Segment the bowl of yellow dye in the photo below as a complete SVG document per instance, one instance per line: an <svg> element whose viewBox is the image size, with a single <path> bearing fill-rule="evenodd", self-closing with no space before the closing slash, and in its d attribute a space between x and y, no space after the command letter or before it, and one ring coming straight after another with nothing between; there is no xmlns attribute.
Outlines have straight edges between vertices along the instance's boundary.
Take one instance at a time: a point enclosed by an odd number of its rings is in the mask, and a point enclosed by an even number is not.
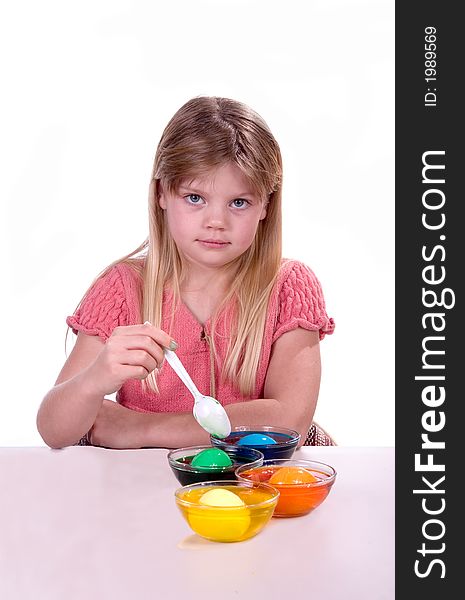
<svg viewBox="0 0 465 600"><path fill-rule="evenodd" d="M245 540L254 536L262 530L271 518L279 498L279 491L270 485L263 483L247 481L226 480L197 483L181 487L175 491L175 499L178 507L191 529L201 537L218 542L236 542Z"/></svg>

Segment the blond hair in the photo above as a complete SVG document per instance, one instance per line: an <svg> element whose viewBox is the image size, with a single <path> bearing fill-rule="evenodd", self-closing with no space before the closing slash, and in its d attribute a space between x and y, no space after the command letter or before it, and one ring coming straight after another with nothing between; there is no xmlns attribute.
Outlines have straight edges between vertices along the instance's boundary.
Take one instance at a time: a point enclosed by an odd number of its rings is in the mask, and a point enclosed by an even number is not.
<svg viewBox="0 0 465 600"><path fill-rule="evenodd" d="M252 246L226 268L235 270L231 287L212 317L211 342L215 358L215 327L221 311L232 301L234 308L234 324L224 364L220 368L222 379L232 381L243 396L248 397L253 393L260 356L270 294L281 264L281 219L282 161L279 146L264 120L245 104L226 98L200 96L190 100L179 109L165 128L156 151L149 193L149 238L132 253L109 266L103 273L116 264L126 262L137 267L133 257L146 250L146 256L142 270L143 286L141 317L161 329L163 293L168 284L173 290L173 320L177 304L180 300L180 285L186 275L186 265L166 226L165 215L158 202L161 187L169 193L176 192L182 180L199 178L227 163L233 163L239 167L267 208L266 217L260 221ZM157 391L155 376L151 374L148 379L149 386Z"/></svg>

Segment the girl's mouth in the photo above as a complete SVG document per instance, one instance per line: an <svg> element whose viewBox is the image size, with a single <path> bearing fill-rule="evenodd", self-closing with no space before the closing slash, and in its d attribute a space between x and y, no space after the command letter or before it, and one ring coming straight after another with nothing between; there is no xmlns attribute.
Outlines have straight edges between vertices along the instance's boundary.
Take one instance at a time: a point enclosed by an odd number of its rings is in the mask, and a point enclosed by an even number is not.
<svg viewBox="0 0 465 600"><path fill-rule="evenodd" d="M203 240L201 239L196 240L203 245L207 247L214 248L223 248L229 245L231 243L222 240L208 239Z"/></svg>

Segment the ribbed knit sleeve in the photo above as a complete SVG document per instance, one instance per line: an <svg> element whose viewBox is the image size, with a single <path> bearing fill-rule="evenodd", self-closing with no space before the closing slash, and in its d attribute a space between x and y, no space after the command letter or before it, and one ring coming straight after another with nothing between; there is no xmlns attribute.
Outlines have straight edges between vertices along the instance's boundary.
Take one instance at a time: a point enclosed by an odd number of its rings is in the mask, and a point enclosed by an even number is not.
<svg viewBox="0 0 465 600"><path fill-rule="evenodd" d="M313 331L319 331L320 341L327 334L332 334L335 326L333 319L328 317L326 310L323 294L320 283L311 269L297 261L291 261L285 268L285 274L279 289L277 317L273 338L273 342L284 333L299 327Z"/></svg>
<svg viewBox="0 0 465 600"><path fill-rule="evenodd" d="M124 283L119 266L115 266L102 277L97 280L87 293L74 315L70 316L66 319L67 324L72 328L74 333L81 331L89 335L98 335L105 341L111 334L115 327L128 324L128 305Z"/></svg>

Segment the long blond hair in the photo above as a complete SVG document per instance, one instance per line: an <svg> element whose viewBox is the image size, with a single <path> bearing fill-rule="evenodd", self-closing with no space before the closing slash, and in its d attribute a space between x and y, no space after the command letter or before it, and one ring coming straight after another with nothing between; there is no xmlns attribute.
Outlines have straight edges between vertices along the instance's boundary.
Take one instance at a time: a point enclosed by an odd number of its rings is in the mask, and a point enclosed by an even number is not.
<svg viewBox="0 0 465 600"><path fill-rule="evenodd" d="M211 341L215 357L215 326L222 309L232 300L234 307L234 323L225 361L220 370L222 379L232 381L245 398L253 393L262 344L270 294L280 267L282 250L281 229L282 161L279 146L264 120L248 106L228 98L199 96L190 100L177 111L164 130L156 152L149 192L149 238L132 253L116 262L128 262L134 265L134 255L147 251L142 270L143 285L142 306L142 317L161 329L163 293L168 284L173 290L173 312L180 297L180 285L186 273L186 265L167 229L165 213L158 203L160 186L169 193L176 192L182 180L200 177L231 161L240 168L267 208L266 217L260 221L252 246L227 267L235 269L231 287L212 318ZM155 377L151 374L147 381L152 390L157 390Z"/></svg>

